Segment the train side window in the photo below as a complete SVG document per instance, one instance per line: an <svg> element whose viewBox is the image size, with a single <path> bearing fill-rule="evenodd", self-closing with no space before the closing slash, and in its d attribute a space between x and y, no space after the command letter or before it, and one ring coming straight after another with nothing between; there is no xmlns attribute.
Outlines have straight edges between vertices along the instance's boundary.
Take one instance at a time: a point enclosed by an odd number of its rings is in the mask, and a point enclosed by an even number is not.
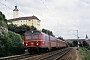
<svg viewBox="0 0 90 60"><path fill-rule="evenodd" d="M47 36L45 36L45 40L47 41Z"/></svg>
<svg viewBox="0 0 90 60"><path fill-rule="evenodd" d="M45 42L45 36L43 34L43 39Z"/></svg>
<svg viewBox="0 0 90 60"><path fill-rule="evenodd" d="M30 37L32 36L28 35L26 36L26 40L28 40L32 38Z"/></svg>

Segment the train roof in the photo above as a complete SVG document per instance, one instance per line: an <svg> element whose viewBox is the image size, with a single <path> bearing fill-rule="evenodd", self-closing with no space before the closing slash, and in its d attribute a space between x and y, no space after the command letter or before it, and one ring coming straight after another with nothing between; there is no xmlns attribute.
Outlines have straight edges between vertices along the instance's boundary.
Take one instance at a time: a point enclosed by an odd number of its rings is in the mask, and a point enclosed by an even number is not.
<svg viewBox="0 0 90 60"><path fill-rule="evenodd" d="M27 31L23 34L42 34L44 33L38 30L32 30L34 31L30 30L28 31Z"/></svg>
<svg viewBox="0 0 90 60"><path fill-rule="evenodd" d="M27 31L23 34L41 34L48 35L48 34L41 32L43 31L37 30L32 30L34 31L30 30L28 31ZM54 37L54 36L49 35L49 36Z"/></svg>

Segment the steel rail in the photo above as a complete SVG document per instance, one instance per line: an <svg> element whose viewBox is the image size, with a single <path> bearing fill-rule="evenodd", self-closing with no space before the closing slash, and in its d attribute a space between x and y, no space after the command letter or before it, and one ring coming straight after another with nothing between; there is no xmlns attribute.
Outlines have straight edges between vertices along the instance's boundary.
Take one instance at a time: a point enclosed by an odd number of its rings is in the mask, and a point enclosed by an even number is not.
<svg viewBox="0 0 90 60"><path fill-rule="evenodd" d="M41 60L57 60L64 56L65 54L69 52L72 48L70 48L65 50L64 50L58 53L51 56L50 56L44 58L39 59Z"/></svg>

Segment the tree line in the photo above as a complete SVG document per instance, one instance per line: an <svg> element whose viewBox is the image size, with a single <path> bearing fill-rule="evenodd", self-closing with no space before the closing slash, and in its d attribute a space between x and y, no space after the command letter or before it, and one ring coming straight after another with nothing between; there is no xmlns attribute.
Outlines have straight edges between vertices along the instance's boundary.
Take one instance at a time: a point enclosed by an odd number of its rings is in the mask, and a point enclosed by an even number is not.
<svg viewBox="0 0 90 60"><path fill-rule="evenodd" d="M6 25L8 28L8 32L6 33L7 32L2 32L0 35L0 57L12 55L20 54L24 53L24 47L22 43L22 42L23 38L22 40L23 36L23 35L26 31L31 30L37 30L34 26L30 26L32 27L26 25L16 26L18 25L10 24L8 26L7 21L7 20L4 14L0 11L0 23L1 25L2 21L6 23ZM46 29L42 29L42 33L43 32L49 35L54 36L52 31ZM4 24L3 23L3 25L4 25ZM22 38L21 39L21 37L22 37ZM62 39L62 38L61 37L61 39Z"/></svg>
<svg viewBox="0 0 90 60"><path fill-rule="evenodd" d="M7 24L7 20L4 14L0 11L0 19L1 21L5 21Z"/></svg>
<svg viewBox="0 0 90 60"><path fill-rule="evenodd" d="M18 33L18 34L23 35L26 31L31 30L37 30L34 26L30 26L32 27L25 25L18 26L13 24L9 24L8 26L8 30ZM46 29L42 29L42 33L43 32L49 35L53 36L53 35L52 31Z"/></svg>
<svg viewBox="0 0 90 60"><path fill-rule="evenodd" d="M8 30L12 31L21 35L23 35L26 31L31 30L37 30L34 26L30 26L32 27L25 25L18 26L13 24L9 24L8 26Z"/></svg>
<svg viewBox="0 0 90 60"><path fill-rule="evenodd" d="M7 28L7 20L4 14L0 11L0 26Z"/></svg>
<svg viewBox="0 0 90 60"><path fill-rule="evenodd" d="M2 32L1 34L0 32L0 57L8 56L13 55L20 54L24 53L24 47L22 43L22 40L20 35L14 32L10 31L7 32L3 31ZM0 26L5 27L7 27L7 19L6 19L4 14L0 11ZM12 29L14 27L13 25Z"/></svg>
<svg viewBox="0 0 90 60"><path fill-rule="evenodd" d="M24 53L24 51L23 47L24 47L21 40L22 40L20 35L10 31L7 32L9 33L2 32L2 34L0 34L0 57L14 55Z"/></svg>
<svg viewBox="0 0 90 60"><path fill-rule="evenodd" d="M85 41L80 42L82 41L74 41L71 43L67 42L67 46L70 47L77 47L79 42L79 46L81 47L85 47L90 45Z"/></svg>

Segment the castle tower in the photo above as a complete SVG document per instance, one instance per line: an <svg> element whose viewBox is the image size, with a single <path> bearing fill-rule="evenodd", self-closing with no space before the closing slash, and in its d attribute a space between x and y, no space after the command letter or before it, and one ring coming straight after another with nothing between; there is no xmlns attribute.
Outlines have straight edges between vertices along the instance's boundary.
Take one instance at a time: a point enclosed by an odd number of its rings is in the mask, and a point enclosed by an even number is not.
<svg viewBox="0 0 90 60"><path fill-rule="evenodd" d="M15 9L13 11L13 18L18 18L18 13L19 9L18 11L17 6L15 6Z"/></svg>
<svg viewBox="0 0 90 60"><path fill-rule="evenodd" d="M88 37L86 33L86 37L85 41L88 41Z"/></svg>

